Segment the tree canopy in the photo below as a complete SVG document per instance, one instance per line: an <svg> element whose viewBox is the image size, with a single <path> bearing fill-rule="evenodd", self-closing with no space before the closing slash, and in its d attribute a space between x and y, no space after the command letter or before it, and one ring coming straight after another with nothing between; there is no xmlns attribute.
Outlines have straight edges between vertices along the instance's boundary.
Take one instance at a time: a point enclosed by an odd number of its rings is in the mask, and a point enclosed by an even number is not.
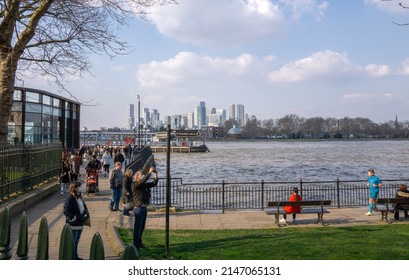
<svg viewBox="0 0 409 280"><path fill-rule="evenodd" d="M61 88L66 75L79 75L90 70L91 64L89 57L91 53L105 54L111 56L129 53L129 47L126 42L119 39L118 33L120 27L126 24L135 17L145 17L148 7L176 3L175 0L26 0L0 0L0 144L5 143L8 131L7 124L13 102L14 85L17 79L23 79L25 71L38 75L47 75L53 78Z"/></svg>

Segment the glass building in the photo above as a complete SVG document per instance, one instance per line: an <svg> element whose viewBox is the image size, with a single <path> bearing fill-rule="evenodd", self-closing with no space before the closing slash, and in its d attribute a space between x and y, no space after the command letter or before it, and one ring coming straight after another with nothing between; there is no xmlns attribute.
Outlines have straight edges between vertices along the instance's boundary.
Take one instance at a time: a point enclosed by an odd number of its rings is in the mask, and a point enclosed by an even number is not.
<svg viewBox="0 0 409 280"><path fill-rule="evenodd" d="M26 144L30 145L37 144L43 144L60 142L64 146L71 148L78 149L80 144L79 140L80 132L80 103L65 98L45 91L29 88L15 87L13 103L8 122L8 131L7 142L10 144Z"/></svg>

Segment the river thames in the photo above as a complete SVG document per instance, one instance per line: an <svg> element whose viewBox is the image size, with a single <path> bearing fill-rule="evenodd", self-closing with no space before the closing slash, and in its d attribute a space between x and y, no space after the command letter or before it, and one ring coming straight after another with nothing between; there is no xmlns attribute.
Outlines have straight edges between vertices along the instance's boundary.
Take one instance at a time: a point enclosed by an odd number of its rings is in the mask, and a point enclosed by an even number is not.
<svg viewBox="0 0 409 280"><path fill-rule="evenodd" d="M301 180L305 181L350 180L366 180L367 169L372 168L381 179L409 179L409 140L333 140L327 141L295 140L273 140L271 141L256 141L248 142L244 141L228 142L206 142L210 152L185 154L171 153L171 178L182 178L183 182L232 182L255 181L296 181ZM162 178L166 176L166 153L154 153L160 174Z"/></svg>

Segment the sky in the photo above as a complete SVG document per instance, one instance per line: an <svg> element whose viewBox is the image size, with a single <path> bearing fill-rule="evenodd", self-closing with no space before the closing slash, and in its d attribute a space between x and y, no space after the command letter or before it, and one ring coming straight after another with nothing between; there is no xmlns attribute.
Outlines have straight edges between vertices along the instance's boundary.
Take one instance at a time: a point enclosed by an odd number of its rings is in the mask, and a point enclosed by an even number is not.
<svg viewBox="0 0 409 280"><path fill-rule="evenodd" d="M66 87L82 105L81 112L81 126L90 130L102 127L123 127L127 120L129 103L135 104L137 110L137 95L140 96L141 117L144 108L158 109L162 121L165 115L185 114L191 112L204 100L207 108L228 109L230 104L243 104L247 114L261 120L281 118L288 114L295 114L301 117L368 118L377 123L387 122L398 117L399 121L409 120L409 24L409 10L399 6L400 1L409 7L409 0L337 0L178 0L179 4L156 7L149 10L147 19L136 19L121 30L120 36L131 45L133 52L113 59L100 55L91 56L92 74L69 78ZM56 87L45 80L38 78L24 80L24 85L52 92L56 92Z"/></svg>

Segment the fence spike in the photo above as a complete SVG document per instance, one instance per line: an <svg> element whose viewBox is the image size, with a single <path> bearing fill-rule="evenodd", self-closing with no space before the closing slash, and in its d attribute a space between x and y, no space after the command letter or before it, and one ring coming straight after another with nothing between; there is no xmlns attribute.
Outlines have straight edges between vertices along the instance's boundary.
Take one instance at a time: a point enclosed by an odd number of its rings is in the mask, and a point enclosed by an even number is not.
<svg viewBox="0 0 409 280"><path fill-rule="evenodd" d="M48 223L46 217L43 216L40 222L39 233L38 235L37 248L36 260L48 260L49 258L49 232Z"/></svg>
<svg viewBox="0 0 409 280"><path fill-rule="evenodd" d="M90 254L89 259L92 260L105 260L105 254L103 242L101 235L97 232L96 232L93 237L91 244Z"/></svg>
<svg viewBox="0 0 409 280"><path fill-rule="evenodd" d="M61 234L59 250L59 260L73 260L74 258L74 239L71 227L67 224L65 224Z"/></svg>
<svg viewBox="0 0 409 280"><path fill-rule="evenodd" d="M10 212L8 207L6 207L0 216L0 260L8 260L12 258L10 243L10 234L11 230L10 217Z"/></svg>
<svg viewBox="0 0 409 280"><path fill-rule="evenodd" d="M128 245L125 249L121 257L122 260L139 260L140 258L137 250L135 246L132 244L133 245Z"/></svg>
<svg viewBox="0 0 409 280"><path fill-rule="evenodd" d="M26 211L24 211L21 216L20 220L19 229L18 243L16 253L16 260L27 260L28 258L28 250L29 252L28 245L28 233L27 216L25 212Z"/></svg>

